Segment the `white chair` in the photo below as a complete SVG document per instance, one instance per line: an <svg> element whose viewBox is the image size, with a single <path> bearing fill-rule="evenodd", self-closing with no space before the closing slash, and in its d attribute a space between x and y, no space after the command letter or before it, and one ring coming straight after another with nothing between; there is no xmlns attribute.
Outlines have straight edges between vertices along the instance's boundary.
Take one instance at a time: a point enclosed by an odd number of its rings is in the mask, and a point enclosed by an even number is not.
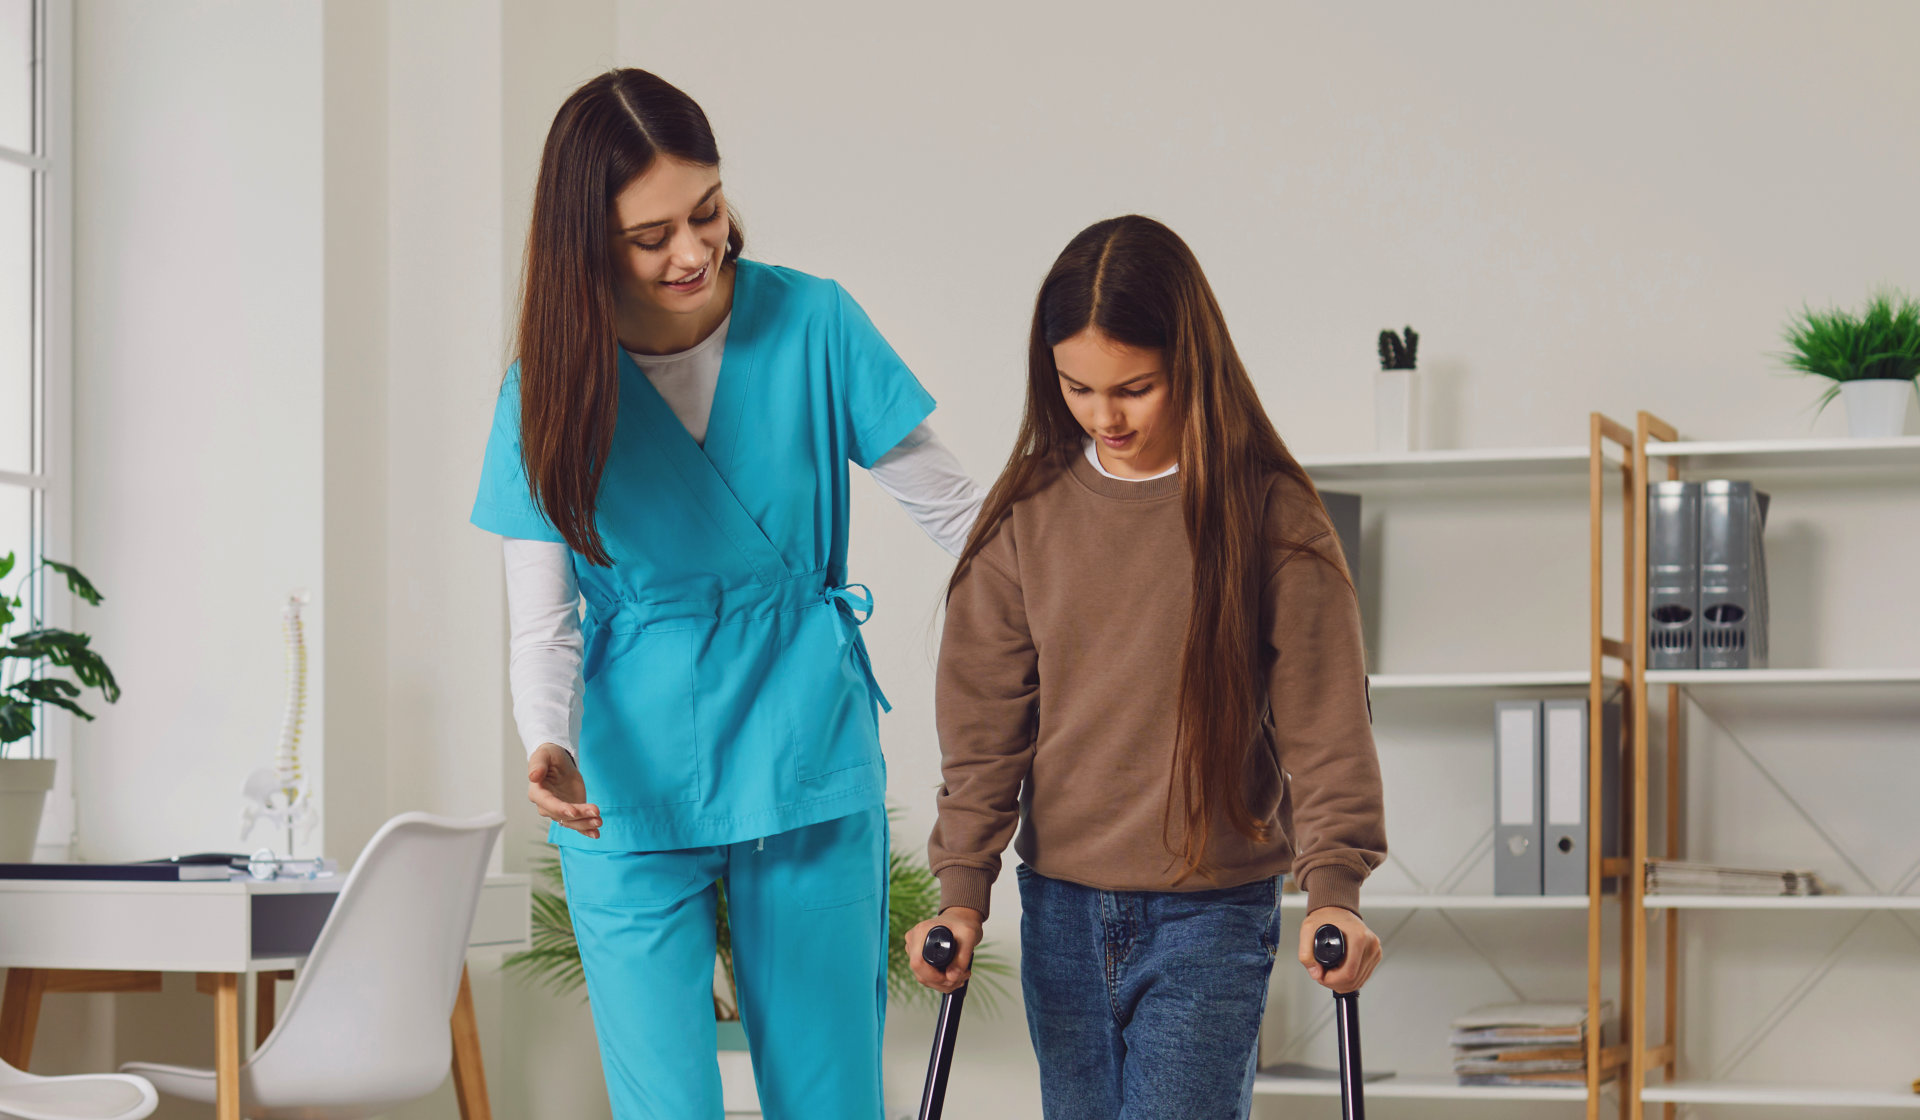
<svg viewBox="0 0 1920 1120"><path fill-rule="evenodd" d="M79 1075L47 1077L33 1075L0 1061L0 1116L9 1120L138 1120L155 1112L158 1097L152 1084L143 1077L120 1074Z"/></svg>
<svg viewBox="0 0 1920 1120"><path fill-rule="evenodd" d="M448 1075L451 1059L450 1023L488 856L505 820L498 812L462 822L410 812L390 820L374 836L352 870L295 983L282 1017L240 1070L241 1112L257 1120L365 1120L435 1090ZM215 1071L149 1063L125 1063L121 1071L147 1076L161 1092L203 1102L216 1101Z"/></svg>

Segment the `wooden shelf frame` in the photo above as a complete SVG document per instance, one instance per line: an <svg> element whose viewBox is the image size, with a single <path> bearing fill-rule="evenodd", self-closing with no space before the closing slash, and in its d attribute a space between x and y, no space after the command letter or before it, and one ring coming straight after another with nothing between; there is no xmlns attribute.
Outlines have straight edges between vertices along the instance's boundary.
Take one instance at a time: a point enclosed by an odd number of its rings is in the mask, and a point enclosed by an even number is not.
<svg viewBox="0 0 1920 1120"><path fill-rule="evenodd" d="M1604 859L1598 838L1602 833L1604 772L1610 760L1620 767L1619 790L1640 789L1637 798L1622 797L1615 811L1637 817L1644 812L1644 762L1625 749L1613 757L1606 747L1605 706L1614 676L1608 673L1608 660L1620 662L1619 679L1634 686L1623 692L1622 727L1632 718L1645 718L1638 700L1645 692L1637 685L1645 670L1645 644L1637 626L1646 613L1633 563L1645 551L1646 435L1594 411L1589 418L1589 647L1588 854L1586 1118L1598 1120L1602 1085L1626 1077L1624 1090L1615 1094L1621 1120L1637 1118L1639 1084L1632 1076L1640 1051L1639 1041L1622 1036L1623 1045L1602 1049L1602 1005L1603 901L1615 898L1621 927L1618 1021L1624 1024L1640 1018L1636 994L1644 989L1633 984L1633 931L1646 928L1640 901L1645 879L1636 860ZM1616 471L1621 489L1621 637L1606 634L1605 605L1606 493L1609 473ZM1631 834L1631 820L1621 820L1621 836ZM1616 891L1604 889L1609 873L1616 878ZM1619 452L1610 457L1609 444Z"/></svg>
<svg viewBox="0 0 1920 1120"><path fill-rule="evenodd" d="M1663 925L1663 1042L1657 1049L1650 1044L1646 1013L1639 1009L1648 998L1648 929L1645 882L1649 851L1649 780L1650 734L1647 673L1649 589L1647 577L1650 466L1649 445L1655 439L1671 445L1680 442L1676 428L1644 409L1637 413L1632 458L1639 483L1630 496L1636 544L1628 559L1626 577L1630 585L1632 651L1628 715L1631 786L1629 877L1622 891L1629 922L1627 933L1629 998L1635 1013L1621 1017L1631 1054L1625 1093L1625 1120L1644 1120L1644 1094L1650 1068L1658 1065L1668 1083L1678 1079L1678 988L1679 912L1668 910ZM1665 790L1680 789L1680 684L1670 682L1665 710ZM1666 797L1664 848L1666 859L1680 858L1680 799ZM1683 460L1679 455L1661 458L1664 480L1679 480ZM1664 1120L1676 1120L1676 1104L1663 1103Z"/></svg>

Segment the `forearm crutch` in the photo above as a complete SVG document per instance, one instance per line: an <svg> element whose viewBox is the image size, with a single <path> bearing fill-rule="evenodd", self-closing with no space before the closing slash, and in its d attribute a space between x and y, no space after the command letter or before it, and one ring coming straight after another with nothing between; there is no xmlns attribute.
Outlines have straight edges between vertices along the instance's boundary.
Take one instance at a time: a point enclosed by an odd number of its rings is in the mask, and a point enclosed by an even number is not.
<svg viewBox="0 0 1920 1120"><path fill-rule="evenodd" d="M919 1120L940 1120L967 986L963 984L953 992L943 995L938 1014L928 1073L919 1112ZM923 950L923 958L928 965L942 972L952 963L958 946L952 933L946 926L937 926L929 931Z"/></svg>
<svg viewBox="0 0 1920 1120"><path fill-rule="evenodd" d="M1356 991L1335 994L1339 1055L1339 1066L1343 1120L1364 1120L1364 1101ZM1328 973L1338 968L1347 960L1347 946L1344 936L1337 926L1325 923L1316 931L1313 943L1313 957Z"/></svg>

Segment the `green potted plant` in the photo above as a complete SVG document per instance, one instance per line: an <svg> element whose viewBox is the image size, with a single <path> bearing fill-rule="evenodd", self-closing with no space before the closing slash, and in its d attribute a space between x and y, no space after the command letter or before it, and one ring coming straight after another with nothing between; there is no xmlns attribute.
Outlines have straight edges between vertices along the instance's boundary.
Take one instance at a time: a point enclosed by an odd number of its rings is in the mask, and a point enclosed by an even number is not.
<svg viewBox="0 0 1920 1120"><path fill-rule="evenodd" d="M69 591L95 607L103 598L86 577L70 565L43 559L38 567L21 576L12 595L0 594L0 630L6 631L0 653L0 795L0 862L31 862L47 793L53 786L55 761L34 756L32 738L41 710L49 704L91 721L93 717L76 702L84 688L96 689L109 704L117 701L121 691L106 663L90 647L89 635L44 626L37 614L27 610L24 592L34 575L42 568L64 575ZM0 579L12 573L17 561L13 553L0 557ZM78 684L66 676L48 672L48 667L69 670Z"/></svg>
<svg viewBox="0 0 1920 1120"><path fill-rule="evenodd" d="M559 860L551 851L535 861L530 948L505 958L504 967L524 979L562 994L584 987L584 972L564 893ZM895 851L889 857L889 938L887 979L890 998L910 1004L932 1006L939 996L914 980L903 943L908 930L938 912L939 884L924 863ZM738 1085L741 1098L751 1093L752 1079L735 988L726 894L722 888L717 913L716 943L719 962L713 999L730 1114L746 1102L734 1095ZM1011 974L1009 966L984 946L976 955L970 988L970 1002L991 1012L1004 992L1003 979Z"/></svg>
<svg viewBox="0 0 1920 1120"><path fill-rule="evenodd" d="M1416 410L1415 374L1419 336L1409 325L1401 335L1387 329L1380 331L1378 337L1379 372L1375 374L1374 405L1376 429L1376 450L1385 453L1406 453L1413 449Z"/></svg>
<svg viewBox="0 0 1920 1120"><path fill-rule="evenodd" d="M1827 379L1831 383L1819 402L1821 410L1838 395L1845 399L1850 435L1859 438L1900 437L1920 367L1920 302L1900 292L1882 291L1871 297L1865 311L1857 316L1841 310L1815 311L1807 307L1789 324L1784 337L1790 349L1779 357L1789 369Z"/></svg>

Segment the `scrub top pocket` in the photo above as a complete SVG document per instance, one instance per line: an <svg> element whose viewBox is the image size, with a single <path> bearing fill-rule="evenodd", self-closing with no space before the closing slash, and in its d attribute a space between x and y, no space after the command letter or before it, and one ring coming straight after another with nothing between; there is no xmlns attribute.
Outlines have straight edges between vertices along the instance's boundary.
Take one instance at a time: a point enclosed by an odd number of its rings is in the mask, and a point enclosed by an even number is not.
<svg viewBox="0 0 1920 1120"><path fill-rule="evenodd" d="M639 808L697 802L702 795L694 665L696 630L682 628L606 633L590 643L584 666L583 741L593 744L579 759L589 796L604 809ZM620 729L616 735L600 732L593 724ZM618 672L606 671L617 663Z"/></svg>

